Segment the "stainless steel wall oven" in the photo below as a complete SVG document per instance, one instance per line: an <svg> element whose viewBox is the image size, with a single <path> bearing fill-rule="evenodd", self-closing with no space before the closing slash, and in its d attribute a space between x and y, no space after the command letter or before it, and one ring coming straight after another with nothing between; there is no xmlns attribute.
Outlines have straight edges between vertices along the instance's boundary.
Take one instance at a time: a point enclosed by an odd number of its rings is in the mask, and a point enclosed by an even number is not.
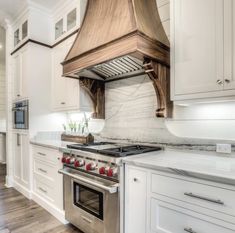
<svg viewBox="0 0 235 233"><path fill-rule="evenodd" d="M13 128L16 129L28 129L29 127L29 120L28 122L29 116L29 101L27 100L21 100L23 101L18 101L14 103L13 104L12 113L13 111Z"/></svg>

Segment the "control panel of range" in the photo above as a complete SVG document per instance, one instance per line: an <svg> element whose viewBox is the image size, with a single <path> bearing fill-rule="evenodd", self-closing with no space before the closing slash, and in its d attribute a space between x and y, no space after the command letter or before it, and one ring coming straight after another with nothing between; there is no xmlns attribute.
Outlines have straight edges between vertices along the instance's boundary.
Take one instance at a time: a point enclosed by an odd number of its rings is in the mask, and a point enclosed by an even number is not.
<svg viewBox="0 0 235 233"><path fill-rule="evenodd" d="M91 159L87 158L84 158L68 154L64 154L62 158L62 162L65 166L67 165L76 169L85 171L91 173L100 175L106 177L117 179L118 173L118 166L114 164Z"/></svg>

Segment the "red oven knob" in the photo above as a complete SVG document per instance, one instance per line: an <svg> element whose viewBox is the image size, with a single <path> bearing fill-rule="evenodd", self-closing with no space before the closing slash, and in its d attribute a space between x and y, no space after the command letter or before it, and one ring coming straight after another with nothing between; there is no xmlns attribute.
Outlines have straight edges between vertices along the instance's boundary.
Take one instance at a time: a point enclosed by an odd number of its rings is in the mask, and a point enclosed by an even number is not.
<svg viewBox="0 0 235 233"><path fill-rule="evenodd" d="M65 164L70 164L71 162L71 158L69 157L67 157L65 162L67 163Z"/></svg>
<svg viewBox="0 0 235 233"><path fill-rule="evenodd" d="M79 161L77 160L75 160L74 165L76 167L80 167L81 166Z"/></svg>
<svg viewBox="0 0 235 233"><path fill-rule="evenodd" d="M112 177L113 175L113 169L111 168L110 167L107 171L107 176Z"/></svg>
<svg viewBox="0 0 235 233"><path fill-rule="evenodd" d="M96 168L96 163L92 162L93 163L88 163L86 166L86 170L88 171L97 169Z"/></svg>
<svg viewBox="0 0 235 233"><path fill-rule="evenodd" d="M66 157L64 155L61 160L62 163L66 163Z"/></svg>
<svg viewBox="0 0 235 233"><path fill-rule="evenodd" d="M66 160L66 164L73 164L75 160L75 158L73 157L67 157Z"/></svg>
<svg viewBox="0 0 235 233"><path fill-rule="evenodd" d="M81 167L85 165L85 161L80 159L81 160L75 160L74 162L74 166L77 167Z"/></svg>
<svg viewBox="0 0 235 233"><path fill-rule="evenodd" d="M100 167L99 170L99 174L103 174L102 175L106 173L106 171L105 167Z"/></svg>

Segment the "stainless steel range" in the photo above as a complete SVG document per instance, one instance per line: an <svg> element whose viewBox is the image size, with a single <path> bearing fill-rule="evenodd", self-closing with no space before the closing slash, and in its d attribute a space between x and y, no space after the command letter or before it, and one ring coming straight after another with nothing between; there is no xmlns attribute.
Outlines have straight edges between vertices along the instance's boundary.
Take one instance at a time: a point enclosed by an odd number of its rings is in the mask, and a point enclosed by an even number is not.
<svg viewBox="0 0 235 233"><path fill-rule="evenodd" d="M146 146L138 145L123 145L106 142L96 142L98 143L86 144L73 144L62 150L63 152L63 156L62 161L64 165L63 169L58 171L64 175L64 198L65 216L68 221L86 233L120 233L120 211L119 192L120 170L121 161L123 157L140 154L152 151L160 150L162 148Z"/></svg>

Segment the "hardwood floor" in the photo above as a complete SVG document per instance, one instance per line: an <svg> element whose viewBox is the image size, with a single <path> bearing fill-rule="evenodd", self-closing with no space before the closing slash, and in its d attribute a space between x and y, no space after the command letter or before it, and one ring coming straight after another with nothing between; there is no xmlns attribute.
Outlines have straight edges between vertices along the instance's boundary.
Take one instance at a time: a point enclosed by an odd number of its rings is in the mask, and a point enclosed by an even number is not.
<svg viewBox="0 0 235 233"><path fill-rule="evenodd" d="M4 186L5 182L6 167L7 166L0 164L0 233L62 233L82 233L70 224L66 225L61 224L58 220L51 215L45 210L33 201L26 198L21 194L13 188L7 188Z"/></svg>

